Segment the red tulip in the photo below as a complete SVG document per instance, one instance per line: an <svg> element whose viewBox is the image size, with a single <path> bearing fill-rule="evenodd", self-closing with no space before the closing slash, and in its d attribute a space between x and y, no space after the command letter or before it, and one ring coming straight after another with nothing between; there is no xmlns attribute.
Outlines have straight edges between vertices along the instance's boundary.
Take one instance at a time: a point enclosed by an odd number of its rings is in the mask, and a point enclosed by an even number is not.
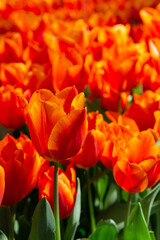
<svg viewBox="0 0 160 240"><path fill-rule="evenodd" d="M5 205L11 205L15 204L25 197L28 194L32 191L36 184L38 175L40 168L44 161L35 150L30 139L26 135L22 134L16 141L12 136L8 135L0 142L0 164L3 168L5 173L5 189L2 204ZM2 172L1 166L0 168L0 172ZM2 182L2 190L3 188L3 180ZM0 200L2 195L0 194Z"/></svg>
<svg viewBox="0 0 160 240"><path fill-rule="evenodd" d="M58 171L58 182L59 202L59 206L60 218L64 218L68 217L71 213L73 209L75 201L76 195L76 173L71 163L70 165L68 165L66 170L65 172L60 169ZM53 192L54 188L54 166L53 166L51 167L50 167L45 171L40 174L38 182L39 195L39 199L43 198L45 195L52 208L53 211L54 207L54 196Z"/></svg>
<svg viewBox="0 0 160 240"><path fill-rule="evenodd" d="M139 133L136 137L131 138L126 147L122 149L119 149L118 154L117 161L113 168L113 174L116 181L118 185L126 191L131 192L141 192L148 188L152 187L158 181L160 177L160 172L159 170L160 166L159 151L159 147L156 146L154 137L150 131L144 131Z"/></svg>
<svg viewBox="0 0 160 240"><path fill-rule="evenodd" d="M41 90L37 90L32 96L29 103L20 100L29 129L32 140L35 147L39 154L50 160L54 160L56 161L71 157L73 157L79 150L84 140L86 133L87 124L86 117L86 109L83 108L84 104L84 94L82 93L78 94L74 86L63 90L56 95L54 95L51 91L43 89Z"/></svg>
<svg viewBox="0 0 160 240"><path fill-rule="evenodd" d="M94 166L100 159L101 154L103 150L105 137L104 133L100 130L103 119L102 115L97 112L95 113L89 113L88 116L88 131L83 145L77 155L75 155L71 161L78 167L84 168L88 168Z"/></svg>
<svg viewBox="0 0 160 240"><path fill-rule="evenodd" d="M21 127L25 124L25 120L19 108L18 100L17 96L22 96L28 98L30 97L30 91L28 91L22 92L24 91L20 88L14 88L14 87L10 85L5 85L7 86L1 86L0 89L0 124L1 124L7 128L14 129L20 128Z"/></svg>

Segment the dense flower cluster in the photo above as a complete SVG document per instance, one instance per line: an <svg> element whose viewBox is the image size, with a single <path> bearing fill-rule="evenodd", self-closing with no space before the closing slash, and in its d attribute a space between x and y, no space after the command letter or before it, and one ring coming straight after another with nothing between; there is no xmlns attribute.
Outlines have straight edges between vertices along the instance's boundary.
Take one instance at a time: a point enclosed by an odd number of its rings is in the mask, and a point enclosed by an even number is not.
<svg viewBox="0 0 160 240"><path fill-rule="evenodd" d="M67 217L71 214L76 196L76 174L75 167L87 169L93 167L99 162L105 167L113 170L113 175L116 182L120 187L129 192L141 192L157 183L160 178L160 149L156 144L159 138L160 130L160 5L157 0L146 1L120 0L116 1L92 0L58 0L54 1L32 0L25 1L17 0L1 0L0 7L0 123L5 127L13 130L20 129L27 122L31 139L22 133L18 139L8 135L0 141L0 203L7 205L15 204L28 194L37 185L39 189L39 198L46 196L53 208L53 197L54 167L49 166L50 161L63 162L67 167L66 171L59 170L59 179L60 213L62 218ZM92 105L95 99L99 99L101 112L90 110L88 106ZM47 164L43 158L49 160Z"/></svg>

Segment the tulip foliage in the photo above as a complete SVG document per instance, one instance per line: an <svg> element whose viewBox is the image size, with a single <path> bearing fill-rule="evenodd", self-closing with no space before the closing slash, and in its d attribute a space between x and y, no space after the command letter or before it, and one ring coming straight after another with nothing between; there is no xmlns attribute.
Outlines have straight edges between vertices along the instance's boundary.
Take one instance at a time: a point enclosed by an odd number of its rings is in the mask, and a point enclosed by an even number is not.
<svg viewBox="0 0 160 240"><path fill-rule="evenodd" d="M160 5L158 0L143 1L139 0L87 0L30 0L26 1L18 0L0 0L0 7L0 239L11 240L78 240L82 239L95 240L142 240L160 240L160 182L160 29Z"/></svg>

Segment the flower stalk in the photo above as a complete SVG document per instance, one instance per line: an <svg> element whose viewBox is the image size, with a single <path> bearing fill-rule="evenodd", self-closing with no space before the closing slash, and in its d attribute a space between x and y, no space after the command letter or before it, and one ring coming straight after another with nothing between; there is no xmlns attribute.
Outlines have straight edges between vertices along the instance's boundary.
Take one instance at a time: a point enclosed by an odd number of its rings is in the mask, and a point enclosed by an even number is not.
<svg viewBox="0 0 160 240"><path fill-rule="evenodd" d="M59 203L58 188L58 162L54 162L54 211L55 223L56 227L55 234L55 239L57 240L61 240L60 225L59 210Z"/></svg>
<svg viewBox="0 0 160 240"><path fill-rule="evenodd" d="M96 227L94 212L92 198L91 188L90 184L89 171L90 170L86 169L86 173L87 185L88 201L89 207L90 220L91 224L91 232L93 233L95 231Z"/></svg>
<svg viewBox="0 0 160 240"><path fill-rule="evenodd" d="M129 224L129 218L131 206L131 198L132 194L130 193L129 192L128 199L126 207L125 217L125 221L124 230L126 229Z"/></svg>

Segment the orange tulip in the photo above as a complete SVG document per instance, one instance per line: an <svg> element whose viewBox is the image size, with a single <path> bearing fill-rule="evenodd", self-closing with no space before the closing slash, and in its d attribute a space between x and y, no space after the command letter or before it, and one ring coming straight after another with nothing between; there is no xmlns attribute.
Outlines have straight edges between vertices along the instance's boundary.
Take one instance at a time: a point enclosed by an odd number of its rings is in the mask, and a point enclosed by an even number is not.
<svg viewBox="0 0 160 240"><path fill-rule="evenodd" d="M140 10L140 16L145 27L147 31L147 34L151 37L158 37L159 39L160 35L160 14L159 16L160 12L160 5L159 3L155 9L150 7L147 7Z"/></svg>
<svg viewBox="0 0 160 240"><path fill-rule="evenodd" d="M51 76L51 69L50 64L46 64L42 65L34 63L32 65L30 61L29 61L25 63L25 64L21 62L17 63L10 63L4 64L6 63L1 64L0 73L1 79L1 84L4 85L8 84L13 85L17 87L20 87L25 90L30 89L32 93L36 90L41 88L52 89Z"/></svg>
<svg viewBox="0 0 160 240"><path fill-rule="evenodd" d="M103 46L102 51L102 57L96 62L94 62L93 67L91 71L89 82L91 89L96 77L97 84L97 88L99 88L102 96L109 92L108 89L110 89L114 92L122 92L131 91L140 81L139 75L141 74L144 64L148 59L148 54L146 49L146 45L143 42L139 43L134 43L132 39L130 38L129 33L130 29L129 24L125 26L121 24L117 24L112 27L105 27L99 30L96 40Z"/></svg>
<svg viewBox="0 0 160 240"><path fill-rule="evenodd" d="M156 91L159 87L160 89L160 39L158 38L153 38L149 37L148 44L149 52L149 56L150 56L148 60L144 66L144 70L143 68L141 79L142 77L143 89L145 90L149 89L153 91Z"/></svg>
<svg viewBox="0 0 160 240"><path fill-rule="evenodd" d="M30 139L22 133L18 139L14 139L12 136L8 135L0 142L0 164L4 170L5 174L5 188L2 205L10 205L15 204L25 197L28 194L32 191L36 184L39 171L41 166L45 160L41 158L34 148ZM2 171L0 167L1 173ZM3 187L3 180L2 185ZM0 197L1 198L2 193Z"/></svg>
<svg viewBox="0 0 160 240"><path fill-rule="evenodd" d="M87 126L86 115L86 109L83 108L84 104L84 94L82 93L78 94L74 86L63 90L56 95L54 95L51 91L43 89L41 90L37 90L32 96L29 103L21 99L20 101L24 114L26 120L28 125L32 141L37 151L43 156L49 160L54 160L56 161L71 157L73 157L79 150L84 140L86 133Z"/></svg>
<svg viewBox="0 0 160 240"><path fill-rule="evenodd" d="M23 49L22 38L20 34L21 33L15 32L7 32L7 33L1 36L0 37L0 62L18 62L22 60L22 55Z"/></svg>
<svg viewBox="0 0 160 240"><path fill-rule="evenodd" d="M58 182L59 202L59 206L60 218L64 218L68 217L71 213L73 209L75 201L76 195L76 174L75 170L72 165L71 163L70 165L68 165L66 170L65 172L60 169L58 169ZM43 198L45 195L52 208L53 211L54 207L54 166L53 166L51 167L50 167L39 175L38 183L39 195L39 199Z"/></svg>
<svg viewBox="0 0 160 240"><path fill-rule="evenodd" d="M124 116L130 118L134 120L139 128L140 131L146 130L150 128L152 128L153 129L156 122L156 120L154 114L155 111L159 110L159 102L160 98L159 95L159 91L158 88L156 92L149 91L151 90L145 91L142 95L134 94L133 95L134 99L134 103L131 104L124 113Z"/></svg>
<svg viewBox="0 0 160 240"><path fill-rule="evenodd" d="M152 187L158 181L160 177L160 173L159 169L160 165L159 152L159 147L156 146L154 137L150 131L144 131L139 133L136 137L131 138L127 146L123 149L119 149L118 154L117 161L113 168L113 173L115 180L120 187L129 192L141 192L148 188Z"/></svg>
<svg viewBox="0 0 160 240"><path fill-rule="evenodd" d="M116 120L115 119L112 123L108 124L108 130L107 128L105 132L106 138L104 144L104 146L103 151L101 155L101 159L100 159L104 166L110 169L113 169L114 165L117 160L117 155L120 148L124 148L126 143L138 132L138 128L134 121L131 119L119 115L116 122Z"/></svg>
<svg viewBox="0 0 160 240"><path fill-rule="evenodd" d="M95 113L89 113L88 116L88 131L83 145L77 155L75 155L71 161L72 162L78 167L84 168L88 168L94 166L100 159L101 154L103 150L105 137L104 133L100 131L99 126L100 128L99 123L101 126L101 115L97 112Z"/></svg>
<svg viewBox="0 0 160 240"><path fill-rule="evenodd" d="M5 86L1 86L0 89L0 124L1 124L7 128L13 129L17 129L21 127L25 124L25 120L19 108L18 100L18 96L25 96L28 100L30 96L30 91L28 91L22 92L24 91L20 88L14 88L13 86L7 85Z"/></svg>
<svg viewBox="0 0 160 240"><path fill-rule="evenodd" d="M75 40L71 39L73 38L66 37L62 38L56 38L53 42L55 46L54 46L49 50L50 56L50 61L52 64L52 82L55 92L61 91L62 89L75 85L76 89L80 92L84 90L88 82L89 72L89 64L87 58L84 57L82 52L80 50Z"/></svg>

